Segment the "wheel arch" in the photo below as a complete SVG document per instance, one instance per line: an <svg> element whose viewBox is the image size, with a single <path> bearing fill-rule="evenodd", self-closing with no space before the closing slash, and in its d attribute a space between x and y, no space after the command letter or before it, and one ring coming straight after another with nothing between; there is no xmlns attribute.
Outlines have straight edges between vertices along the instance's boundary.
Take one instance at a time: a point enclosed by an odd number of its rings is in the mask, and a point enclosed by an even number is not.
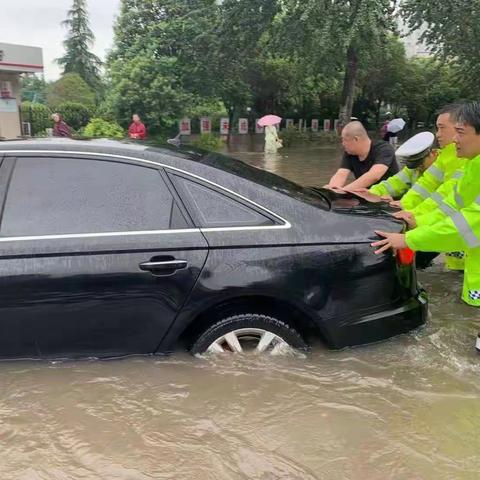
<svg viewBox="0 0 480 480"><path fill-rule="evenodd" d="M187 324L183 331L178 335L177 342L184 345L189 349L198 336L218 321L228 316L250 313L262 314L275 317L281 320L297 330L308 343L309 338L315 337L320 339L324 344L330 344L328 333L309 314L290 302L266 295L249 295L231 298L209 306L192 318Z"/></svg>

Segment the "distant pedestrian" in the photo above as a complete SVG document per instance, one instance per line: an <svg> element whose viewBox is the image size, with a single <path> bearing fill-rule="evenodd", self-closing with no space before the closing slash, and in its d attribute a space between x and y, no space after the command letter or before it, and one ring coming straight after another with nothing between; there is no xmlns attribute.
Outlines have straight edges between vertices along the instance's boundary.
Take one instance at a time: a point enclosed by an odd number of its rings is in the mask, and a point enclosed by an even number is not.
<svg viewBox="0 0 480 480"><path fill-rule="evenodd" d="M396 146L398 142L398 133L388 131L383 135L382 139L387 142L394 146ZM387 127L388 129L388 124Z"/></svg>
<svg viewBox="0 0 480 480"><path fill-rule="evenodd" d="M52 120L54 121L53 132L53 136L56 137L71 137L71 129L59 113L54 113L52 116Z"/></svg>
<svg viewBox="0 0 480 480"><path fill-rule="evenodd" d="M383 140L388 142L395 147L398 142L398 133L404 129L406 122L401 118L395 118L388 123L387 128L387 133L383 136Z"/></svg>
<svg viewBox="0 0 480 480"><path fill-rule="evenodd" d="M147 133L145 125L142 122L138 114L134 114L132 117L132 122L128 130L129 138L138 140L142 140L147 137Z"/></svg>
<svg viewBox="0 0 480 480"><path fill-rule="evenodd" d="M279 148L282 148L283 144L281 139L279 138L276 126L274 125L267 125L265 128L265 153L276 153Z"/></svg>
<svg viewBox="0 0 480 480"><path fill-rule="evenodd" d="M386 119L383 124L380 130L380 135L382 139L383 140L388 142L389 140L389 136L387 136L388 130L388 125L390 121L389 119Z"/></svg>

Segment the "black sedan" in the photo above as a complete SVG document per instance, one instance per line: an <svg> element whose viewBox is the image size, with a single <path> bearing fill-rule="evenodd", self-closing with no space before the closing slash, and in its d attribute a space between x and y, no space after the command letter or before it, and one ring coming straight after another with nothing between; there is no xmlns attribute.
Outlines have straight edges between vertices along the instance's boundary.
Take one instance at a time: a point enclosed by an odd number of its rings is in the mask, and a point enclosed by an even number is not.
<svg viewBox="0 0 480 480"><path fill-rule="evenodd" d="M377 341L412 329L424 323L428 304L416 280L413 255L408 250L376 256L370 244L375 238L374 230L401 231L404 227L379 206L354 197L347 198L322 190L303 188L284 179L223 156L173 148L157 148L106 141L43 140L0 143L0 358L43 358L108 357L136 354L166 353L185 345L192 353L256 351L275 354L289 347L304 349L316 337L335 348Z"/></svg>

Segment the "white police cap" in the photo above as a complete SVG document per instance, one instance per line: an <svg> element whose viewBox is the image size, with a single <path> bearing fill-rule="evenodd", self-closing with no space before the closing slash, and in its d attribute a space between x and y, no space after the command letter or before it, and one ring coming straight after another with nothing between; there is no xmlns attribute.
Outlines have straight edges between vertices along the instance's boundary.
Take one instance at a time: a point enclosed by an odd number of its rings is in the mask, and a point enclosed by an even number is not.
<svg viewBox="0 0 480 480"><path fill-rule="evenodd" d="M435 136L430 132L422 132L415 135L408 140L399 147L396 151L396 156L403 159L407 161L412 161L419 160L427 156L432 148L433 144L435 140Z"/></svg>

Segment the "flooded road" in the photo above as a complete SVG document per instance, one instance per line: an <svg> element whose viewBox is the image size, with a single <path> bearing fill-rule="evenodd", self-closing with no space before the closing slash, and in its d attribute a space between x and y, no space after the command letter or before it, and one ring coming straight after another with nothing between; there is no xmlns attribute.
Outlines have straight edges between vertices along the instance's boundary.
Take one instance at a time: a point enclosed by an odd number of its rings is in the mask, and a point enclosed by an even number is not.
<svg viewBox="0 0 480 480"><path fill-rule="evenodd" d="M59 362L0 362L0 480L40 480L253 479L367 479L371 480L478 479L480 474L480 358L474 350L474 338L480 326L480 313L459 301L462 277L437 265L419 276L430 295L431 319L424 329L375 345L336 352L317 344L306 357L231 357L201 360L180 352L168 358L134 358L111 361ZM262 153L232 152L237 158L304 184L324 184L334 169L339 153L334 148L309 147L282 152L281 156L264 159Z"/></svg>

